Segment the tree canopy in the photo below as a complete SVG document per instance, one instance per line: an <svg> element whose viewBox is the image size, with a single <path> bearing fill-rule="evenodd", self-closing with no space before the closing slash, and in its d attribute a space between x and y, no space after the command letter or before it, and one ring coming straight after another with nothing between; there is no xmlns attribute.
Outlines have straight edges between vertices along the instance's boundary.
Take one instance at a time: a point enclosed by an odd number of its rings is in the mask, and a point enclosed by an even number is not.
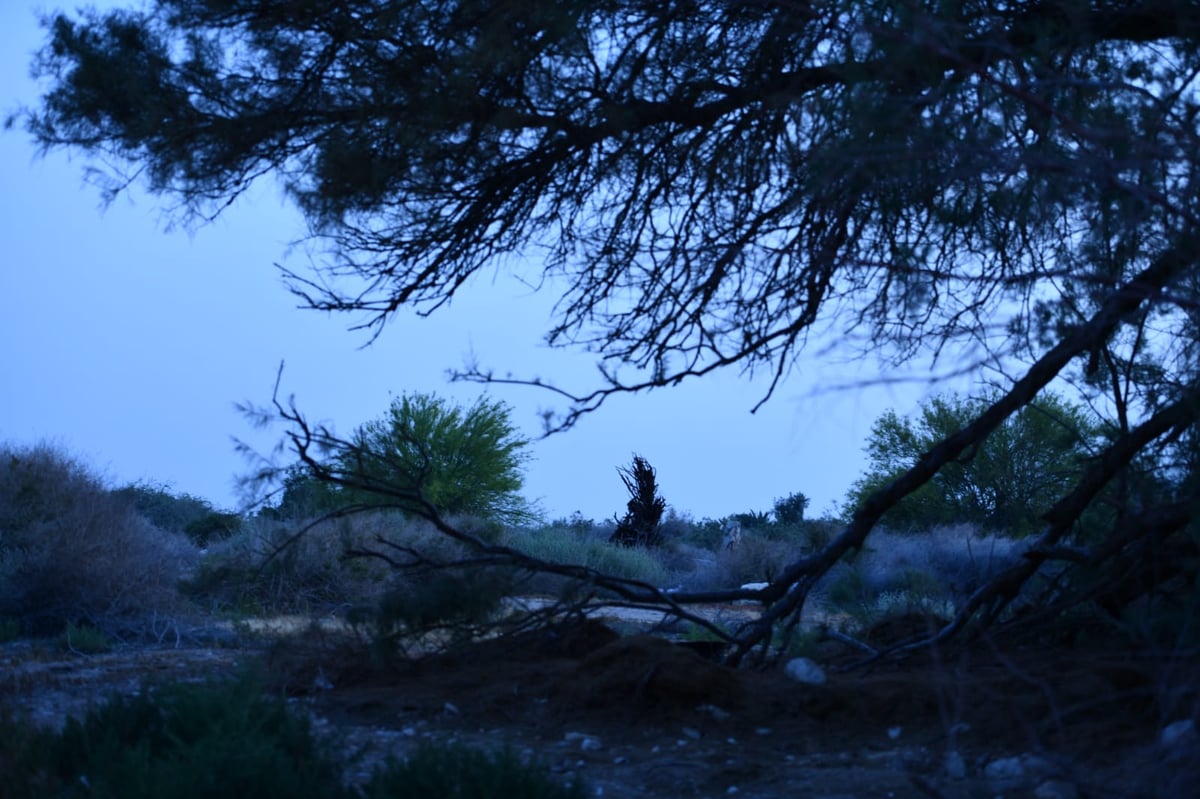
<svg viewBox="0 0 1200 799"><path fill-rule="evenodd" d="M524 481L523 468L529 457L525 450L529 443L512 423L509 405L480 396L471 406L456 405L437 395L418 393L395 397L383 418L369 421L356 429L345 447L335 449L309 468L295 467L283 474L284 490L276 513L291 518L319 516L354 504L369 507L379 505L419 515L426 506L447 516L471 516L481 520L515 523L527 521L536 514L520 494ZM339 475L343 484L324 482L318 475L326 473Z"/></svg>
<svg viewBox="0 0 1200 799"><path fill-rule="evenodd" d="M1046 511L1039 553L1023 566L1035 571L1089 505L1137 459L1151 458L1175 486L1151 505L1125 491L1110 543L1116 550L1178 531L1196 515L1196 392L1200 178L1200 8L1183 1L843 2L680 0L305 0L152 0L146 10L52 15L37 67L48 91L22 119L42 146L71 148L104 158L111 192L139 176L187 215L212 216L264 174L280 179L328 249L314 276L292 275L293 287L313 308L364 312L373 331L402 309L431 312L502 255L530 282L562 292L548 342L592 350L604 370L600 386L569 392L564 427L615 393L655 388L728 367L768 372L773 392L810 336L832 335L898 362L917 355L973 359L1002 373L1005 389L968 424L923 454L909 470L868 498L830 548L790 566L761 598L771 604L762 629L802 607L807 588L845 551L858 547L881 515L1062 378L1117 421L1116 433ZM1006 604L1008 591L981 595L972 607Z"/></svg>
<svg viewBox="0 0 1200 799"><path fill-rule="evenodd" d="M1097 449L1102 437L1099 424L1085 410L1049 392L1013 415L962 458L945 465L930 481L888 511L882 520L893 528L919 531L940 525L975 524L996 532L1021 536L1039 532L1041 515L1084 474L1089 454ZM958 431L994 401L995 397L940 396L923 405L917 418L909 420L890 410L875 420L866 449L870 462L869 471L851 488L847 504L855 509L886 483L899 477L940 441Z"/></svg>

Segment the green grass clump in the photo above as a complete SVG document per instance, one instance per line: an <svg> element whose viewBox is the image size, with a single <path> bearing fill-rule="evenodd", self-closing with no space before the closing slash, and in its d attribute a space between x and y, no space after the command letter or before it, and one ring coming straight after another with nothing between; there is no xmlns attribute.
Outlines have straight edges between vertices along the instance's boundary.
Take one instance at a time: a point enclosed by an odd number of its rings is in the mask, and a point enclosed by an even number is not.
<svg viewBox="0 0 1200 799"><path fill-rule="evenodd" d="M376 773L363 789L362 795L367 799L490 799L494 797L510 797L514 799L581 799L587 794L579 781L563 786L541 770L521 763L518 757L507 749L494 755L459 745L424 744L404 761L391 761L385 769Z"/></svg>
<svg viewBox="0 0 1200 799"><path fill-rule="evenodd" d="M16 619L6 618L0 618L0 643L7 643L16 640L20 635L20 624Z"/></svg>
<svg viewBox="0 0 1200 799"><path fill-rule="evenodd" d="M86 625L77 626L69 622L61 635L58 638L59 647L66 651L83 654L99 654L111 651L113 647L113 641L106 633L94 627Z"/></svg>

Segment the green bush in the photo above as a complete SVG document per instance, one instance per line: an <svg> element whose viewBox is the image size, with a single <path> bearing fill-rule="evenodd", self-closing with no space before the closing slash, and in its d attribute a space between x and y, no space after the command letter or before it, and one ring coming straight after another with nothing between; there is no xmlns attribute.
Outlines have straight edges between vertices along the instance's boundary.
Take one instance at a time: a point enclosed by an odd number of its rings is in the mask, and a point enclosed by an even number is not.
<svg viewBox="0 0 1200 799"><path fill-rule="evenodd" d="M385 417L362 425L352 437L354 448L339 456L338 470L351 480L384 486L391 491L417 493L444 516L470 516L513 523L527 521L534 516L519 492L523 485L523 464L529 459L526 450L529 443L511 422L511 408L504 403L480 397L472 406L464 408L432 394L404 395L394 400ZM346 497L354 501L398 502L396 495L354 491Z"/></svg>
<svg viewBox="0 0 1200 799"><path fill-rule="evenodd" d="M365 799L496 799L503 797L514 799L581 799L588 794L580 782L562 786L542 770L525 765L509 749L493 755L461 745L422 744L406 761L392 761L366 784L362 792Z"/></svg>

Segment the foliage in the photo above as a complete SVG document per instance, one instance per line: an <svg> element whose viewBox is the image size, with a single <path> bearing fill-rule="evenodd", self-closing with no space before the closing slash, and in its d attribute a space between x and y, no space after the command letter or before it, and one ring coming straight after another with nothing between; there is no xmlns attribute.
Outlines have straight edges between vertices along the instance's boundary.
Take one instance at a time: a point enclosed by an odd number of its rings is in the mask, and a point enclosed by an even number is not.
<svg viewBox="0 0 1200 799"><path fill-rule="evenodd" d="M289 273L292 289L312 308L359 314L376 333L398 312L433 313L470 282L506 260L520 280L561 294L546 338L551 346L582 347L599 360L598 387L576 393L558 389L566 411L546 417L551 428L565 428L615 395L655 390L728 368L770 375L767 396L778 388L807 342L834 339L841 348L923 368L930 358L955 371L1001 369L1006 388L898 474L889 463L856 497L856 509L829 553L794 564L813 579L862 546L882 516L909 497L927 519L945 519L944 508L921 506L950 496L998 528L1029 529L1013 498L955 491L963 470L1055 380L1068 379L1113 422L1085 472L1075 469L1030 499L1047 516L1041 544L1011 579L1028 582L1083 520L1098 556L1112 564L1182 534L1200 494L1200 310L1197 119L1200 24L1188 3L890 3L647 3L635 0L482 4L476 0L381 4L368 0L263 3L258 0L152 0L145 9L53 15L35 67L47 86L39 107L19 115L39 144L94 155L109 197L140 176L187 219L210 219L263 175L279 179L329 253L312 278ZM1110 570L1125 603L1155 589ZM473 366L460 377L518 383ZM994 586L990 614L1004 608L1007 586Z"/></svg>
<svg viewBox="0 0 1200 799"><path fill-rule="evenodd" d="M174 617L184 612L175 585L196 557L195 550L183 535L157 529L134 509L128 498L112 493L85 466L61 451L45 445L23 448L0 444L0 617L18 621L26 633L55 635L67 625L85 622L116 636L148 634L151 621Z"/></svg>
<svg viewBox="0 0 1200 799"><path fill-rule="evenodd" d="M345 797L331 752L315 739L307 716L291 711L282 699L264 697L255 681L245 677L236 681L167 685L134 697L115 695L106 704L91 710L83 721L69 719L61 734L41 733L38 746L28 746L22 757L5 764L18 773L5 774L6 796L95 796L133 799L168 796L186 798L242 796L279 797L302 796Z"/></svg>
<svg viewBox="0 0 1200 799"><path fill-rule="evenodd" d="M263 514L267 518L293 520L310 519L322 516L336 509L343 501L337 487L313 477L309 471L300 465L293 465L285 471L282 477L282 492L279 503L275 507L266 509Z"/></svg>
<svg viewBox="0 0 1200 799"><path fill-rule="evenodd" d="M398 652L402 653L408 641L429 645L428 633L440 631L448 633L448 643L470 640L501 613L504 599L513 592L514 575L510 570L497 568L441 568L420 575L415 579L401 575L397 585L382 596L373 614L358 612L351 614L350 623L369 625L375 651L387 661Z"/></svg>
<svg viewBox="0 0 1200 799"><path fill-rule="evenodd" d="M403 761L392 761L369 781L362 791L363 799L442 799L447 796L456 799L491 799L495 797L519 797L523 799L581 799L588 795L582 782L577 780L564 787L540 769L526 765L509 749L490 754L461 745L424 743Z"/></svg>
<svg viewBox="0 0 1200 799"><path fill-rule="evenodd" d="M653 585L666 585L670 579L663 566L651 551L638 547L626 547L610 542L607 535L602 538L589 534L580 534L577 530L550 526L520 533L511 533L509 539L510 545L530 555L555 563L586 566L606 574L640 581Z"/></svg>
<svg viewBox="0 0 1200 799"><path fill-rule="evenodd" d="M21 719L0 710L0 783L10 799L93 796L114 799L261 797L267 799L303 796L318 799L419 799L423 797L565 799L585 796L581 782L561 786L540 768L525 765L508 750L492 755L456 744L423 743L405 760L391 760L373 773L362 789L344 786L332 741L315 736L308 714L292 710L282 698L264 695L257 681L245 674L237 679L197 684L167 684L133 697L114 695L105 703L90 710L84 720L69 719L60 734L40 729Z"/></svg>
<svg viewBox="0 0 1200 799"><path fill-rule="evenodd" d="M663 542L661 524L666 508L666 501L660 496L655 470L642 456L634 455L632 465L627 468L619 468L618 471L630 496L625 515L619 519L611 540L624 546L659 546Z"/></svg>
<svg viewBox="0 0 1200 799"><path fill-rule="evenodd" d="M337 456L339 472L353 484L340 496L343 502L398 504L403 510L424 513L424 502L443 515L466 515L512 523L528 520L533 515L520 494L528 444L511 421L511 409L506 404L481 397L470 407L457 406L432 394L406 394L393 401L385 418L363 424L352 437L353 446Z"/></svg>
<svg viewBox="0 0 1200 799"><path fill-rule="evenodd" d="M20 635L20 624L16 619L4 618L0 617L0 644L7 643L17 639Z"/></svg>
<svg viewBox="0 0 1200 799"><path fill-rule="evenodd" d="M802 493L796 492L786 497L776 499L773 505L774 521L776 525L791 526L799 526L804 520L804 514L810 502L809 498Z"/></svg>
<svg viewBox="0 0 1200 799"><path fill-rule="evenodd" d="M241 523L239 514L217 511L208 500L186 494L175 494L165 485L142 482L117 489L113 493L132 502L134 509L161 530L184 532L199 546L207 546L211 540L227 538L237 531Z"/></svg>
<svg viewBox="0 0 1200 799"><path fill-rule="evenodd" d="M1011 417L969 453L942 468L930 481L890 510L882 518L891 528L917 530L958 523L971 524L1020 536L1038 531L1042 514L1080 478L1099 438L1100 426L1083 408L1049 393ZM867 474L856 482L847 499L848 508L858 509L872 493L901 475L944 438L959 431L995 400L994 396L971 398L944 395L925 404L916 420L905 419L890 410L875 421L866 449L870 462Z"/></svg>
<svg viewBox="0 0 1200 799"><path fill-rule="evenodd" d="M82 625L78 626L68 623L58 640L59 646L66 651L83 654L98 654L110 651L113 647L113 641L102 631L88 625Z"/></svg>
<svg viewBox="0 0 1200 799"><path fill-rule="evenodd" d="M181 581L180 588L188 596L216 611L257 614L306 612L361 600L375 594L388 571L381 565L362 560L348 561L344 556L348 549L365 547L379 535L389 534L406 541L414 524L395 513L377 512L318 524L297 538L298 526L261 516L247 521L235 536L212 545L193 573Z"/></svg>

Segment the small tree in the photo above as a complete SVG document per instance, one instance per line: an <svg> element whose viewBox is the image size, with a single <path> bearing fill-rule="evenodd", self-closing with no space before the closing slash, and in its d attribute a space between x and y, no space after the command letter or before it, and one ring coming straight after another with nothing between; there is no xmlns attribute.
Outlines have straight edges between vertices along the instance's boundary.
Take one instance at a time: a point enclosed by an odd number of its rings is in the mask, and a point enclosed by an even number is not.
<svg viewBox="0 0 1200 799"><path fill-rule="evenodd" d="M666 502L659 494L655 470L642 456L634 455L631 468L617 468L630 495L625 516L617 520L617 527L610 540L625 546L659 546L662 542L661 522L666 508Z"/></svg>
<svg viewBox="0 0 1200 799"><path fill-rule="evenodd" d="M1035 532L1041 516L1082 474L1088 450L1099 438L1099 423L1081 407L1052 394L1048 394L1019 411L982 442L955 461L946 465L935 477L884 515L883 520L897 529L913 529L967 523L1019 536ZM994 397L965 398L946 396L936 398L923 407L917 419L909 420L889 410L875 421L865 450L870 458L869 472L855 483L847 497L848 508L855 511L872 493L900 476L940 441L965 427Z"/></svg>
<svg viewBox="0 0 1200 799"><path fill-rule="evenodd" d="M416 494L443 515L468 515L504 522L520 522L533 514L519 492L523 485L522 467L528 458L525 450L529 441L520 435L510 418L511 410L505 403L480 398L468 409L431 394L413 394L395 398L385 418L364 424L352 437L355 447L339 455L341 469L375 483ZM345 500L370 502L373 498L367 491L343 492Z"/></svg>
<svg viewBox="0 0 1200 799"><path fill-rule="evenodd" d="M775 523L782 526L791 526L800 525L804 520L804 514L810 502L809 498L800 492L796 492L784 498L776 499L773 506Z"/></svg>

